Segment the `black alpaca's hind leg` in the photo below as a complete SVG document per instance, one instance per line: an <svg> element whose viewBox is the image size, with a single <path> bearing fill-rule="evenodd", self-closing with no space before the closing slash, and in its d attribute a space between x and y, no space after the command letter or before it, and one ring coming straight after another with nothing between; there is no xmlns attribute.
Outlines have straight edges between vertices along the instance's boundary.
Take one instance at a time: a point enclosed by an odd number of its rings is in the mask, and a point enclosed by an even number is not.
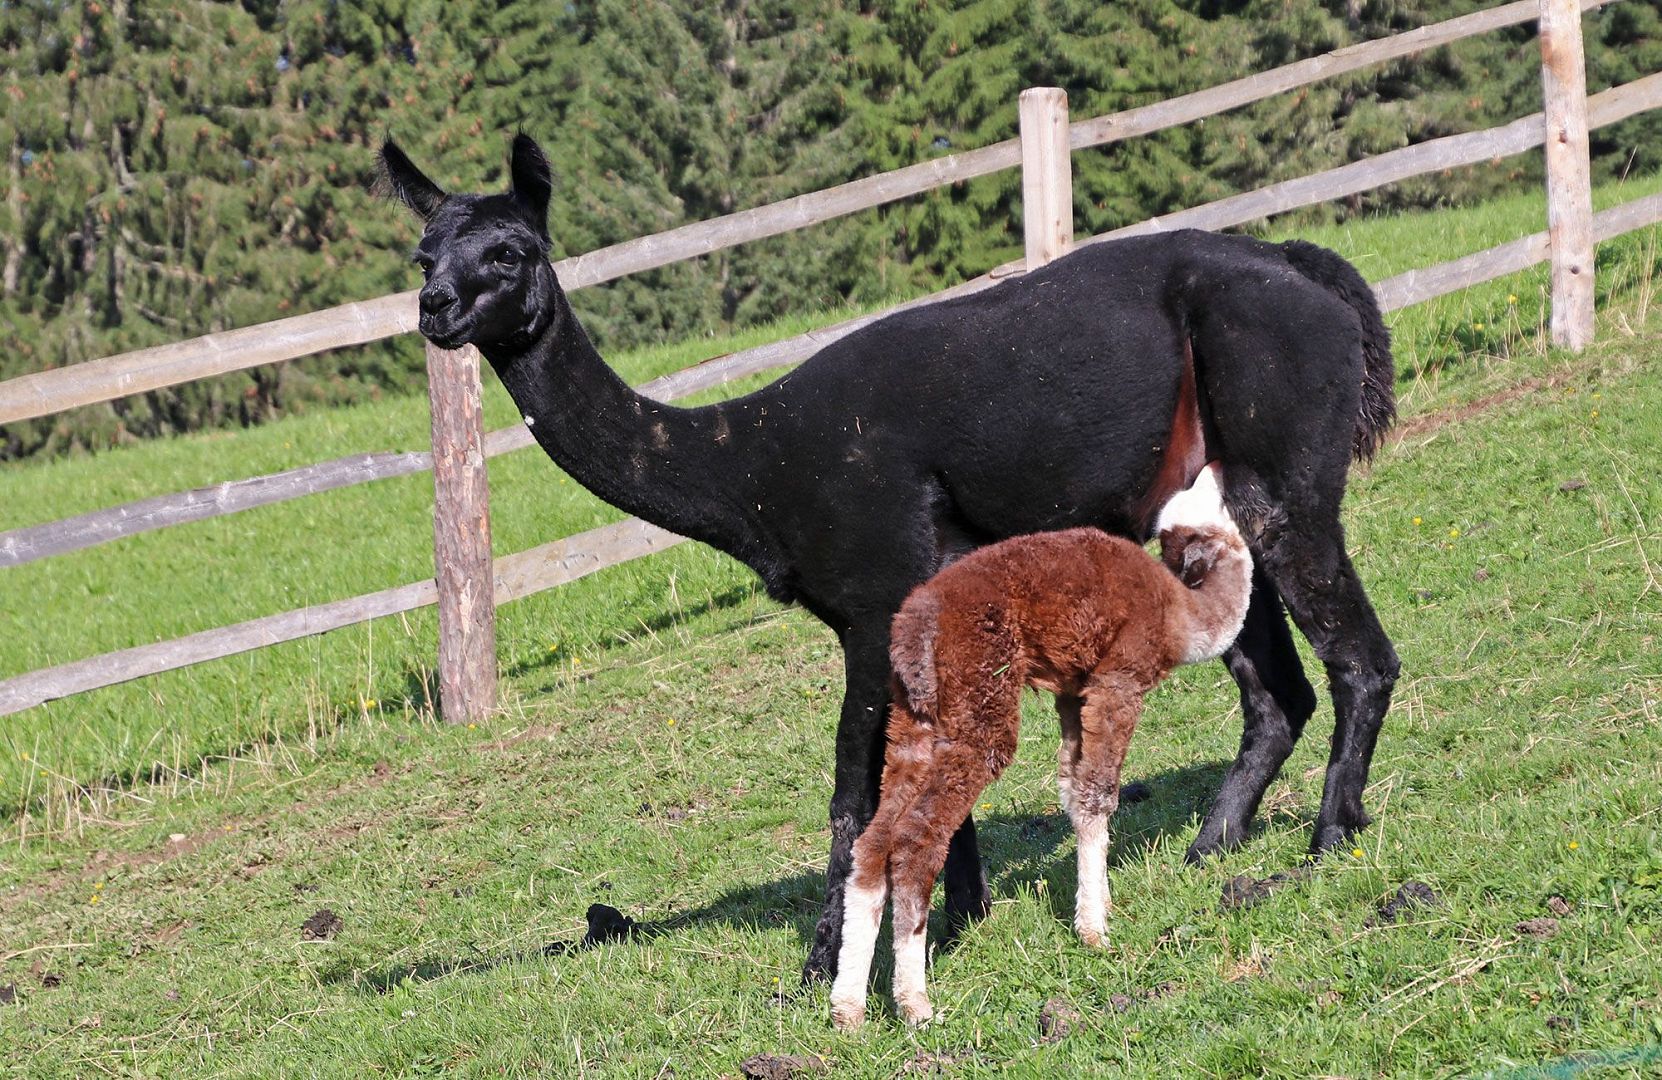
<svg viewBox="0 0 1662 1080"><path fill-rule="evenodd" d="M952 943L966 926L985 917L990 912L991 898L978 846L973 816L967 816L952 836L945 865L944 884L946 925L942 946Z"/></svg>
<svg viewBox="0 0 1662 1080"><path fill-rule="evenodd" d="M858 635L852 630L845 638L845 695L836 735L834 789L830 805L831 849L827 868L824 904L801 978L805 985L834 977L841 944L844 886L852 866L852 847L874 814L878 801L889 699L888 694L889 665L886 626L881 634Z"/></svg>
<svg viewBox="0 0 1662 1080"><path fill-rule="evenodd" d="M1371 820L1361 806L1373 753L1400 668L1398 658L1376 615L1345 550L1342 528L1335 521L1324 530L1306 532L1290 526L1263 547L1264 568L1280 593L1293 620L1309 640L1327 672L1335 714L1335 725L1323 793L1312 837L1311 851L1318 855L1345 844Z"/></svg>
<svg viewBox="0 0 1662 1080"><path fill-rule="evenodd" d="M1261 563L1255 562L1251 601L1241 633L1223 659L1239 687L1244 729L1237 757L1232 764L1185 857L1191 864L1241 843L1267 789L1290 754L1316 704L1315 693L1303 671L1276 589L1263 572Z"/></svg>

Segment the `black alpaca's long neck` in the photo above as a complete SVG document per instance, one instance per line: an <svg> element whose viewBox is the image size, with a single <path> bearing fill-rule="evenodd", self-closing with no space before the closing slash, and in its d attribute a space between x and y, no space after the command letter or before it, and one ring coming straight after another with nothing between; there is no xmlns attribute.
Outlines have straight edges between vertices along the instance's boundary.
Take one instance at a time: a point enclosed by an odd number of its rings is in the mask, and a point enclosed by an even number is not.
<svg viewBox="0 0 1662 1080"><path fill-rule="evenodd" d="M766 541L745 510L756 502L745 487L748 471L733 467L734 448L726 444L727 428L719 406L684 410L643 397L627 385L602 359L562 295L556 296L549 324L525 348L482 348L521 412L534 438L557 464L586 489L608 503L666 529L709 544L755 566Z"/></svg>

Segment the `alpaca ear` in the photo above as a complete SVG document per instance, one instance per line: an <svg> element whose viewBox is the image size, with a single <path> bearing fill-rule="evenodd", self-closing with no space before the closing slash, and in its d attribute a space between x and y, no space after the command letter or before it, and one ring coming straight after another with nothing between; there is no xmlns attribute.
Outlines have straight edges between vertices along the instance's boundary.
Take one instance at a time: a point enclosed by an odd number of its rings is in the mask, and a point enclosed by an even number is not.
<svg viewBox="0 0 1662 1080"><path fill-rule="evenodd" d="M530 216L543 236L548 235L548 199L553 193L553 180L548 171L548 159L535 139L523 132L514 136L514 154L510 160L510 172L514 178L514 197Z"/></svg>
<svg viewBox="0 0 1662 1080"><path fill-rule="evenodd" d="M408 207L424 222L429 219L446 197L446 193L424 175L390 138L383 143L380 154L381 174L387 190Z"/></svg>
<svg viewBox="0 0 1662 1080"><path fill-rule="evenodd" d="M511 191L515 198L524 208L538 229L546 235L547 210L552 191L551 170L547 159L541 148L530 136L520 133L513 140L511 155Z"/></svg>
<svg viewBox="0 0 1662 1080"><path fill-rule="evenodd" d="M1183 552L1182 565L1179 577L1187 588L1195 588L1202 584L1217 560L1217 546L1211 541L1195 541L1187 545Z"/></svg>

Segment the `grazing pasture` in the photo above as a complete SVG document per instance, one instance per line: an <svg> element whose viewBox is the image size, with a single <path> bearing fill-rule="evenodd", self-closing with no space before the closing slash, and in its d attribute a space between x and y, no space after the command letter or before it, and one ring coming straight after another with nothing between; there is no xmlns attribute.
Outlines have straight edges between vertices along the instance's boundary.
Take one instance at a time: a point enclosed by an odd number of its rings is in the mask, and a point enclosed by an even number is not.
<svg viewBox="0 0 1662 1080"><path fill-rule="evenodd" d="M819 909L840 660L834 639L803 612L776 607L735 563L691 544L504 607L499 626L506 710L478 728L438 726L425 708L434 626L424 612L58 702L0 724L0 999L0 1059L34 1075L183 1074L733 1075L754 1054L816 1055L840 1075L1067 1075L1121 1068L1142 1075L1499 1074L1594 1050L1630 1075L1662 1062L1662 648L1661 324L1653 297L1662 230L1647 229L1600 248L1601 344L1574 358L1540 349L1544 270L1500 281L1395 315L1403 421L1373 465L1354 473L1345 516L1353 555L1404 665L1375 760L1362 846L1294 876L1320 793L1323 739L1304 740L1267 797L1257 843L1196 869L1181 857L1239 736L1234 688L1219 664L1184 670L1151 696L1126 768L1151 794L1115 814L1107 952L1080 948L1069 926L1074 880L1071 841L1052 786L1056 737L1047 702L1030 695L1017 759L977 808L996 906L930 973L938 1019L910 1034L881 1010L859 1036L831 1030L824 989L795 993L800 961ZM0 590L0 674L429 575L431 483L421 475L145 535L3 572ZM414 399L304 416L250 431L141 446L96 457L0 471L0 528L343 453L422 445L426 405ZM1470 209L1303 231L1377 279L1537 229L1538 196ZM617 519L535 454L493 461L493 520L501 551ZM633 382L715 351L700 342L618 360ZM634 940L580 946L595 902L636 920ZM1599 206L1662 188L1649 177L1595 194ZM487 424L511 422L511 405L489 381ZM1432 899L1379 912L1410 881ZM890 967L881 948L874 991L886 997Z"/></svg>

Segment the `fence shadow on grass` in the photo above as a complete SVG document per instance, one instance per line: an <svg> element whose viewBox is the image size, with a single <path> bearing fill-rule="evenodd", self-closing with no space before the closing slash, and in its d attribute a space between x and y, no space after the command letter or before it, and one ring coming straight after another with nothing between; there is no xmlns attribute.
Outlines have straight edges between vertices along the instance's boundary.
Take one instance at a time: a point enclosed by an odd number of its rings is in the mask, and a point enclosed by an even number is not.
<svg viewBox="0 0 1662 1080"><path fill-rule="evenodd" d="M709 903L662 919L638 924L597 903L589 912L589 930L581 939L550 942L544 946L498 953L473 952L396 963L370 970L343 965L322 973L324 983L353 985L368 993L386 993L403 984L427 982L450 976L486 972L505 965L540 961L618 941L668 938L685 929L717 922L752 932L790 927L805 951L813 936L825 887L823 872L811 871L729 889ZM1065 814L1032 815L991 813L977 818L978 839L989 870L989 887L995 899L1011 898L1038 879L1045 880L1058 918L1070 919L1075 865L1064 853L1072 832ZM1149 797L1123 805L1114 818L1110 867L1134 861L1165 838L1185 834L1211 799L1228 763L1220 761L1182 767L1146 777ZM931 939L949 948L944 916L937 910L931 918Z"/></svg>

